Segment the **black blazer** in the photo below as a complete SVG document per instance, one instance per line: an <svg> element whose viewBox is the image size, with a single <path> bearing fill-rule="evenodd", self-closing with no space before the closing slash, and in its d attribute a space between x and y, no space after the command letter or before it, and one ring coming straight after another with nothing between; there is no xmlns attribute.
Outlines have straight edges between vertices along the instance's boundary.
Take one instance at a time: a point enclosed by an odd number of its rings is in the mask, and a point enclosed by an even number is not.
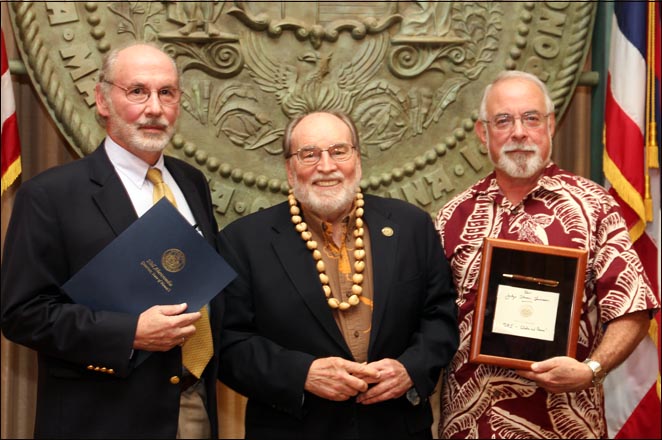
<svg viewBox="0 0 662 440"><path fill-rule="evenodd" d="M364 219L369 228L374 276L374 306L368 356L369 362L387 358L397 359L405 366L423 403L413 406L405 397L373 405L360 405L353 401L333 402L304 392L304 384L310 365L315 358L331 356L353 359L326 302L312 257L290 220L289 208L286 202L235 221L222 230L219 236L219 251L240 275L224 291L226 309L220 358L220 378L232 388L248 397L245 426L247 437L327 438L370 437L388 438L431 437L432 414L428 399L438 381L441 369L452 359L458 344L457 316L451 273L429 214L414 206L396 199L387 199L366 195ZM391 228L394 234L389 237L384 228Z"/></svg>
<svg viewBox="0 0 662 440"><path fill-rule="evenodd" d="M35 437L126 438L174 438L177 432L180 386L170 383L170 377L182 375L181 349L177 347L167 352L156 352L135 369L131 359L132 347L138 316L109 312L93 312L85 306L73 304L59 287L133 222L137 216L127 192L106 154L102 143L92 154L68 164L50 169L23 183L18 190L6 238L2 263L2 293L1 316L2 331L7 338L37 351L39 366ZM165 157L165 165L179 185L204 236L213 244L218 229L206 180L200 171L178 159ZM217 435L216 400L216 380L217 356L214 356L205 372L213 435ZM210 303L210 315L215 347L217 353L222 305L219 297ZM91 370L87 366L96 366L114 370L114 374Z"/></svg>

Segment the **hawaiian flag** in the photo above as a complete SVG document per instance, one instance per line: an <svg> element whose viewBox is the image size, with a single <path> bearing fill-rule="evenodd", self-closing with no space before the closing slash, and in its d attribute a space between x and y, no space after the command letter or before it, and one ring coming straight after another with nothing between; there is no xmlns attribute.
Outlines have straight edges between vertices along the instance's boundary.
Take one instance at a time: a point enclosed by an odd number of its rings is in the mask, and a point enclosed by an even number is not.
<svg viewBox="0 0 662 440"><path fill-rule="evenodd" d="M652 1L635 2L615 2L612 22L605 110L605 131L603 165L608 187L623 209L633 242L655 291L659 299L660 198L659 151L661 126L660 119L660 3ZM609 438L661 438L660 397L660 312L650 323L649 334L622 365L612 371L605 382L606 417Z"/></svg>
<svg viewBox="0 0 662 440"><path fill-rule="evenodd" d="M1 46L1 91L2 95L1 104L1 119L2 117L0 150L1 156L1 193L11 186L21 173L20 141L19 140L17 123L15 111L15 105L12 86L6 52L4 34L0 28Z"/></svg>

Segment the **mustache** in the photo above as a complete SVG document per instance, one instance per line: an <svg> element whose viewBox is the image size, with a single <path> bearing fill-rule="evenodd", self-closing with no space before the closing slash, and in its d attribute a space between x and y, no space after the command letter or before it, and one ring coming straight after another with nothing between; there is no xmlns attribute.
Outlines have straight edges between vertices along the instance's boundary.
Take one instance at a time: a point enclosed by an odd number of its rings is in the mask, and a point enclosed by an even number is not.
<svg viewBox="0 0 662 440"><path fill-rule="evenodd" d="M501 152L506 153L516 151L535 152L539 152L539 146L536 144L529 144L513 142L509 142L502 147Z"/></svg>
<svg viewBox="0 0 662 440"><path fill-rule="evenodd" d="M139 128L150 127L154 127L165 130L169 127L169 123L163 118L147 118L136 123Z"/></svg>
<svg viewBox="0 0 662 440"><path fill-rule="evenodd" d="M344 180L344 177L342 173L338 172L333 172L335 173L327 174L316 174L311 177L311 182L314 183L321 180L330 180L334 179L339 180Z"/></svg>

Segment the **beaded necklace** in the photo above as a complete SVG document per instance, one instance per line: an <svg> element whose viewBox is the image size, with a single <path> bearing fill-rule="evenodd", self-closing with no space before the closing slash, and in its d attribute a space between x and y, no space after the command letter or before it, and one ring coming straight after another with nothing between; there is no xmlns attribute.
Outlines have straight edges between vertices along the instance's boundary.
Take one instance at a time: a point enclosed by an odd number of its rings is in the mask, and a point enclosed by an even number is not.
<svg viewBox="0 0 662 440"><path fill-rule="evenodd" d="M364 203L363 196L359 189L356 194L355 205L355 228L353 232L355 240L354 261L354 273L352 276L353 285L346 301L341 301L333 297L321 252L318 249L318 245L316 241L312 239L312 234L308 229L307 224L303 221L298 203L291 190L288 196L290 208L291 220L295 227L296 231L300 233L302 240L306 243L306 247L310 250L315 261L320 281L328 304L330 308L342 311L349 309L350 307L358 305L360 301L359 297L362 293L363 272L365 268L365 258L366 254L363 240L364 232L363 223Z"/></svg>

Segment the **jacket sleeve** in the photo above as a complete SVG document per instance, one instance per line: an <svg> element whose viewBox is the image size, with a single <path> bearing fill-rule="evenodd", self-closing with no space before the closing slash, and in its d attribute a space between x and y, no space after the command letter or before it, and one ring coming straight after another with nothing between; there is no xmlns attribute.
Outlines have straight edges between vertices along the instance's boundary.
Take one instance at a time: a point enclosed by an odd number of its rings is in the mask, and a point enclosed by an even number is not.
<svg viewBox="0 0 662 440"><path fill-rule="evenodd" d="M417 248L413 252L424 252L424 280L419 293L411 292L422 296L418 329L411 335L409 345L398 358L407 370L420 397L426 399L431 395L438 381L441 370L449 364L459 345L459 331L457 320L456 296L449 264L443 253L438 235L429 216L425 213L423 223L412 228L415 234L414 240L409 242Z"/></svg>
<svg viewBox="0 0 662 440"><path fill-rule="evenodd" d="M251 284L252 271L261 270L250 266L248 255L251 251L245 240L240 239L243 234L235 229L230 233L226 227L219 235L218 248L220 253L239 275L223 292L226 307L221 340L219 379L234 390L244 395L262 402L274 408L299 418L303 416L303 406L304 386L308 371L314 359L313 355L300 351L285 348L258 332L255 322L256 317Z"/></svg>
<svg viewBox="0 0 662 440"><path fill-rule="evenodd" d="M49 356L68 362L72 369L83 369L90 365L111 369L119 376L125 376L129 373L131 364L130 360L133 340L138 318L127 314L108 312L94 312L85 306L73 303L60 287L73 274L71 259L72 252L80 256L82 246L90 247L102 245L92 240L101 236L85 227L84 219L79 219L78 226L69 218L63 218L63 211L69 211L68 216L75 216L77 202L70 201L71 205L60 207L48 189L49 185L35 181L29 181L22 184L17 194L6 236L1 272L2 297L1 312L2 331L7 338ZM79 232L71 236L68 231L75 231Z"/></svg>

